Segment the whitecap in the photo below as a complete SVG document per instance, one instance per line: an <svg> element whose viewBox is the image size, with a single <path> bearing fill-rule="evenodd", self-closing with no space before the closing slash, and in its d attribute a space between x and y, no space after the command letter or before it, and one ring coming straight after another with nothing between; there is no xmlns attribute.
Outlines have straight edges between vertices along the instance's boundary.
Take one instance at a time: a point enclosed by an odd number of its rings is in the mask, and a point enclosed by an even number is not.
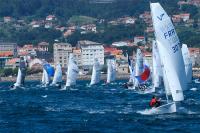
<svg viewBox="0 0 200 133"><path fill-rule="evenodd" d="M197 88L192 88L189 90L193 91L197 91Z"/></svg>
<svg viewBox="0 0 200 133"><path fill-rule="evenodd" d="M43 95L40 97L47 98L47 95Z"/></svg>

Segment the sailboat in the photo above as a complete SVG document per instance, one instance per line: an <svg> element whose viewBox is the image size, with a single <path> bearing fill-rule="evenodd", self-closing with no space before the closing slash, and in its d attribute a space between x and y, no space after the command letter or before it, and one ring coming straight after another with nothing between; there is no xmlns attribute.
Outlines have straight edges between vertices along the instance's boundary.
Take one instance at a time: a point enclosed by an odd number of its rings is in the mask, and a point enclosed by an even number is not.
<svg viewBox="0 0 200 133"><path fill-rule="evenodd" d="M159 3L151 3L150 6L154 29L154 33L156 38L157 47L158 47L160 57L163 67L162 69L165 74L167 83L172 96L172 100L171 102L168 98L167 92L166 95L167 99L167 103L159 107L150 109L150 112L158 114L163 113L170 113L177 112L178 110L177 106L181 104L179 103L184 100L183 92L186 88L186 77L183 59L182 53L180 47L180 42L170 18L166 13Z"/></svg>
<svg viewBox="0 0 200 133"><path fill-rule="evenodd" d="M68 87L76 85L76 82L79 70L74 58L73 54L71 52L69 56L68 69L66 74L67 76L66 87L64 88L66 89L67 86Z"/></svg>
<svg viewBox="0 0 200 133"><path fill-rule="evenodd" d="M162 73L162 69L161 64L159 53L156 43L155 39L152 44L152 48L153 62L153 75L152 73L153 82L152 82L154 90L156 88L157 88L161 87L162 81L162 77L163 77Z"/></svg>
<svg viewBox="0 0 200 133"><path fill-rule="evenodd" d="M62 69L60 64L58 63L56 66L55 74L54 75L53 80L51 84L53 86L60 86L62 82Z"/></svg>
<svg viewBox="0 0 200 133"><path fill-rule="evenodd" d="M50 77L54 75L54 69L49 63L45 62L43 62L43 70L42 81L42 85L47 86L50 82Z"/></svg>
<svg viewBox="0 0 200 133"><path fill-rule="evenodd" d="M100 82L100 64L97 58L95 58L94 61L92 73L90 85L92 85L96 84Z"/></svg>
<svg viewBox="0 0 200 133"><path fill-rule="evenodd" d="M23 58L20 58L20 62L18 70L17 79L15 85L14 83L14 88L12 89L16 89L16 88L21 86L25 84L24 83L26 72L26 64Z"/></svg>
<svg viewBox="0 0 200 133"><path fill-rule="evenodd" d="M181 49L182 51L183 58L185 67L185 71L187 80L187 83L191 83L192 81L192 63L188 48L186 44L183 44Z"/></svg>
<svg viewBox="0 0 200 133"><path fill-rule="evenodd" d="M143 71L143 55L140 49L137 49L136 56L135 70L134 70L132 61L130 59L128 55L127 54L128 58L128 61L130 74L130 78L128 84L128 88L131 89L135 89L135 87L138 87L139 83L137 79L134 77L137 76L141 75L141 74Z"/></svg>
<svg viewBox="0 0 200 133"><path fill-rule="evenodd" d="M115 60L113 59L108 59L107 62L107 83L111 83L111 82L115 81L116 77L116 71Z"/></svg>

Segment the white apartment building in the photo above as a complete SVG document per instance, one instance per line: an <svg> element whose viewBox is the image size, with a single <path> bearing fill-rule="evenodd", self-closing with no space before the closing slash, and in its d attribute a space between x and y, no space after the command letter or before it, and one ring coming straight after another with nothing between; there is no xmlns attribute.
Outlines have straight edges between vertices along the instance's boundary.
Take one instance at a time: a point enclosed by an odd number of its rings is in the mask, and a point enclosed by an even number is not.
<svg viewBox="0 0 200 133"><path fill-rule="evenodd" d="M1 42L0 43L0 53L8 52L12 52L12 55L15 57L17 57L17 53L18 55L17 50L17 44L15 43Z"/></svg>
<svg viewBox="0 0 200 133"><path fill-rule="evenodd" d="M78 45L81 49L81 56L82 66L85 67L87 66L88 67L92 66L94 62L94 59L97 58L100 64L103 65L104 65L104 48L102 44L100 43L98 43L90 41L84 40L85 41L80 41L79 40Z"/></svg>
<svg viewBox="0 0 200 133"><path fill-rule="evenodd" d="M53 45L54 53L54 65L57 65L55 64L60 63L63 68L67 68L68 62L69 54L72 53L72 48L71 44L67 43L56 43Z"/></svg>

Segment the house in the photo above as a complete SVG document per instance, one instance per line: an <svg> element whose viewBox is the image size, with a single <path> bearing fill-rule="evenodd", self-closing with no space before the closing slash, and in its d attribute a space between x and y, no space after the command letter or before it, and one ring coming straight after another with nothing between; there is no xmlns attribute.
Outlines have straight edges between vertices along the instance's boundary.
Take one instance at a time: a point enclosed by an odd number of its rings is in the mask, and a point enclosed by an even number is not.
<svg viewBox="0 0 200 133"><path fill-rule="evenodd" d="M13 58L9 60L5 63L5 68L10 68L14 69L18 67L19 67L20 58Z"/></svg>
<svg viewBox="0 0 200 133"><path fill-rule="evenodd" d="M6 16L5 18L4 16L4 23L6 23L11 22L12 18L10 16Z"/></svg>
<svg viewBox="0 0 200 133"><path fill-rule="evenodd" d="M184 22L189 20L190 18L190 14L188 13L183 13L185 14L180 14L181 18Z"/></svg>
<svg viewBox="0 0 200 133"><path fill-rule="evenodd" d="M46 21L49 21L56 20L56 19L55 15L49 15L46 17Z"/></svg>
<svg viewBox="0 0 200 133"><path fill-rule="evenodd" d="M145 43L145 37L143 36L135 36L134 39L134 43L136 44L140 42L143 43Z"/></svg>

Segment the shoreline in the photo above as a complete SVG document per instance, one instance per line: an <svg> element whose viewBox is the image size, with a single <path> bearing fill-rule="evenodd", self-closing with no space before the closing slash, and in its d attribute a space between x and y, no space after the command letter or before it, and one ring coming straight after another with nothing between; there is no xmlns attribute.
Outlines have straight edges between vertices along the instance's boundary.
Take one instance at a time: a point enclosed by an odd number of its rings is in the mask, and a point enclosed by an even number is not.
<svg viewBox="0 0 200 133"><path fill-rule="evenodd" d="M37 81L41 81L42 77L42 74L32 74L34 75L30 75L26 76L25 81L33 81L31 80ZM17 77L18 76L14 76L10 77L11 76L7 77L0 77L0 82L15 82ZM121 80L120 79L124 80L128 80L130 76L130 74L117 74L116 77L117 80ZM91 75L79 75L77 79L78 80L89 80L91 79ZM193 72L193 78L200 78L200 72ZM101 74L101 80L106 80L107 76L107 74ZM62 78L64 82L66 79L66 75L65 75ZM51 77L51 81L53 78L54 77Z"/></svg>
<svg viewBox="0 0 200 133"><path fill-rule="evenodd" d="M42 77L42 74L33 74L35 75L30 75L26 76L25 81L33 81L31 80L37 81L41 81ZM0 81L3 82L15 82L17 77L15 76L11 76L13 77L1 77ZM128 74L117 74L116 79L121 79L128 80L130 75ZM79 75L77 79L78 80L89 80L91 79L91 75ZM101 74L101 80L106 80L106 78L107 74ZM62 77L63 81L67 80L66 79L66 75L65 75ZM52 81L52 76L51 79Z"/></svg>

